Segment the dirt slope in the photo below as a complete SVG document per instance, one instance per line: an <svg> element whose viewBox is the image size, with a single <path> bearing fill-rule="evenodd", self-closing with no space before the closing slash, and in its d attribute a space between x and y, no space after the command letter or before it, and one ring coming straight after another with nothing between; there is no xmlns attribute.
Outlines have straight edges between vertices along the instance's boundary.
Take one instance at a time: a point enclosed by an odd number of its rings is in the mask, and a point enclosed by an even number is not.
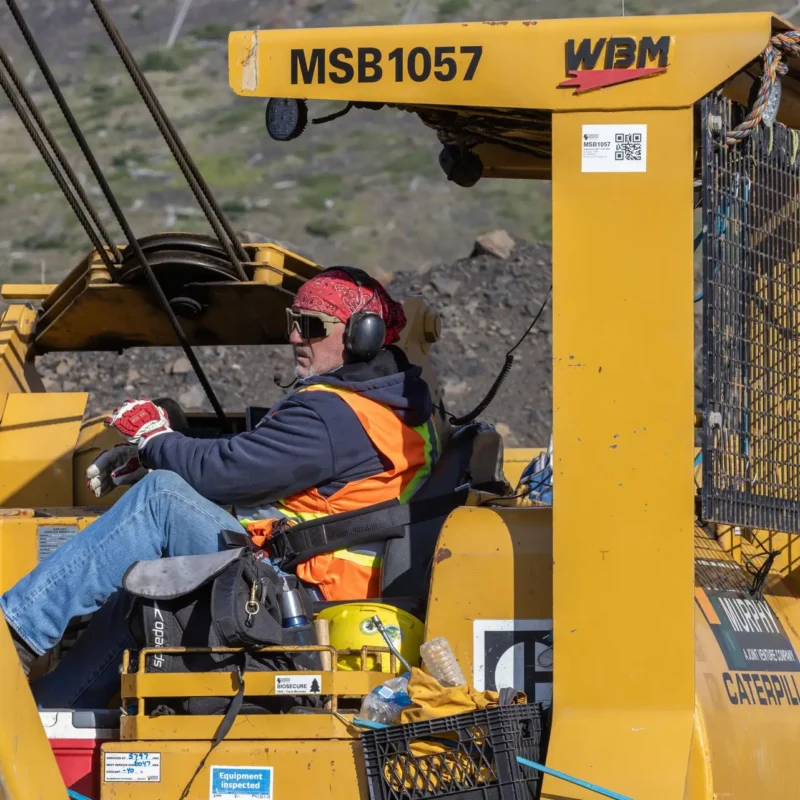
<svg viewBox="0 0 800 800"><path fill-rule="evenodd" d="M550 246L519 242L508 261L488 255L463 258L449 264L436 264L422 272L398 271L388 287L395 298L421 293L443 316L443 337L436 347L435 363L444 380L446 407L456 414L466 413L480 401L503 364L506 351L520 338L545 297L550 283ZM60 391L91 390L90 409L95 412L109 409L128 396L171 395L187 409L211 409L179 348L132 349L121 355L111 353L49 354L36 360L49 390ZM519 348L511 374L483 419L508 426L509 443L543 444L549 435L552 390L551 319L549 303L534 331ZM290 348L214 347L198 349L199 357L225 407L238 410L248 405L269 405L283 393L272 381L276 373L287 383L292 370Z"/></svg>

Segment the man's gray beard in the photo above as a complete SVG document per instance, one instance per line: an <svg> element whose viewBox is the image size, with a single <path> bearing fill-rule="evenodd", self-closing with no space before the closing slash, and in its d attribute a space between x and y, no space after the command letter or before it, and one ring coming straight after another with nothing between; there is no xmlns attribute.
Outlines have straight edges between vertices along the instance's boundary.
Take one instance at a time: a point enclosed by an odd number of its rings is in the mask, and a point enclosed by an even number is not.
<svg viewBox="0 0 800 800"><path fill-rule="evenodd" d="M299 380L318 376L330 373L339 369L344 365L342 363L324 371L310 364L307 374L303 376L299 375L300 367L295 365L295 378Z"/></svg>

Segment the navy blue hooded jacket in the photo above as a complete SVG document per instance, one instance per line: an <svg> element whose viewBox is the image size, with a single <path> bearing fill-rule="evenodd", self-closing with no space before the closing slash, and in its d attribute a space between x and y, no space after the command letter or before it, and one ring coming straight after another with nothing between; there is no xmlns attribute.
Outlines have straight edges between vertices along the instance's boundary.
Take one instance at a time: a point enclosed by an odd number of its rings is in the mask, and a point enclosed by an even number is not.
<svg viewBox="0 0 800 800"><path fill-rule="evenodd" d="M302 387L325 384L360 393L389 407L409 426L418 426L427 421L432 413L432 400L420 368L409 363L404 353L396 347L387 347L371 361L347 364L328 374L300 380L296 389L283 397L252 431L214 439L196 438L177 432L157 436L145 444L140 455L143 464L151 469L169 470L178 474L203 496L221 505L253 506L272 502L310 488L317 488L323 496L330 496L348 482L372 476L385 470L386 466L352 410L339 396L330 392L297 392Z"/></svg>

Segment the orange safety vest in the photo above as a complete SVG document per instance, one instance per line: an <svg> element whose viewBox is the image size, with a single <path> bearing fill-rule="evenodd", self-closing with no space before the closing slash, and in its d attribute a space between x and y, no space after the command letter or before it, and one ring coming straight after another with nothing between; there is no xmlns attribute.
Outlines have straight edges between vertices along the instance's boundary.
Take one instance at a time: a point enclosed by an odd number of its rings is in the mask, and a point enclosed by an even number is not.
<svg viewBox="0 0 800 800"><path fill-rule="evenodd" d="M393 499L406 503L428 476L438 457L438 436L432 417L421 426L411 427L403 423L390 408L355 392L321 384L316 384L298 391L327 391L338 395L352 409L374 446L389 466L381 473L347 483L329 497L323 497L315 487L275 502L273 506L295 522L300 522L355 510ZM372 545L362 545L315 556L297 565L296 572L300 580L317 586L326 601L345 601L379 597L382 556L384 547L383 542ZM263 520L245 525L254 537L267 532Z"/></svg>

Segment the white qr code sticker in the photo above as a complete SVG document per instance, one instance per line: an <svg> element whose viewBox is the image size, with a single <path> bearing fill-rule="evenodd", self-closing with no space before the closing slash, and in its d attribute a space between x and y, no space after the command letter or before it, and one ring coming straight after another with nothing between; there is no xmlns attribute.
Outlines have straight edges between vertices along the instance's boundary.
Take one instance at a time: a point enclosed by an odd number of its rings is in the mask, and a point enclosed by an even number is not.
<svg viewBox="0 0 800 800"><path fill-rule="evenodd" d="M647 156L647 125L641 124L617 125L582 125L582 172L646 172Z"/></svg>

